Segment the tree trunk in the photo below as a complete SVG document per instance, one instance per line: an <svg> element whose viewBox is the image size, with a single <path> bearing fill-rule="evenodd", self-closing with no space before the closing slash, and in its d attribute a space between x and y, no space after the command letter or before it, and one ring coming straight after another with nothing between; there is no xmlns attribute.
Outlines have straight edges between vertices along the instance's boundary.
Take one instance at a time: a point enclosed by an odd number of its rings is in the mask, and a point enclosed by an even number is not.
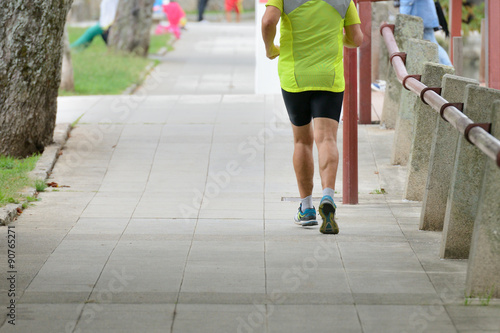
<svg viewBox="0 0 500 333"><path fill-rule="evenodd" d="M112 26L110 31L108 43L110 47L117 51L132 53L142 56L147 56L149 47L150 37L150 32L152 20L152 11L154 0L120 0L118 7L115 21Z"/></svg>
<svg viewBox="0 0 500 333"><path fill-rule="evenodd" d="M11 0L0 2L0 154L21 157L44 151L44 147L52 142L57 109L57 97L60 80L62 47L62 37L67 13L71 4L72 0Z"/></svg>
<svg viewBox="0 0 500 333"><path fill-rule="evenodd" d="M60 89L67 91L74 91L74 79L70 47L69 38L67 30L67 25L64 29L63 42L63 52L62 69L61 78Z"/></svg>

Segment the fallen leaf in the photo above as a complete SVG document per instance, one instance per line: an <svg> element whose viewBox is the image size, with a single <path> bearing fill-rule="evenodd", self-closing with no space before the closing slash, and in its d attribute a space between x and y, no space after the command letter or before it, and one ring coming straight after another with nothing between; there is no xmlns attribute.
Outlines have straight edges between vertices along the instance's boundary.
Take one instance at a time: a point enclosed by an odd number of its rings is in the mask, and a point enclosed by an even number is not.
<svg viewBox="0 0 500 333"><path fill-rule="evenodd" d="M379 172L377 171L375 171L374 174L379 174Z"/></svg>
<svg viewBox="0 0 500 333"><path fill-rule="evenodd" d="M23 210L22 209L18 207L17 209L17 213L20 214L22 214Z"/></svg>
<svg viewBox="0 0 500 333"><path fill-rule="evenodd" d="M51 183L47 183L45 184L49 187L59 187L58 183L54 182L49 182Z"/></svg>

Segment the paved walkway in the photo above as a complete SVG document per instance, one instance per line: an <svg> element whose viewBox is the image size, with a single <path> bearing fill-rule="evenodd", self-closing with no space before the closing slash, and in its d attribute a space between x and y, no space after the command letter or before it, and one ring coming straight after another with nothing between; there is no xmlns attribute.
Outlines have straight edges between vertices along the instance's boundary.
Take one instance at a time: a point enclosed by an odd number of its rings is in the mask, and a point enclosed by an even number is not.
<svg viewBox="0 0 500 333"><path fill-rule="evenodd" d="M204 25L193 25L166 60L166 83L159 86L150 83L139 95L60 98L58 121L70 121L82 115L50 178L62 187L41 193L39 201L12 224L16 230L17 290L16 327L4 322L7 307L1 306L0 332L352 332L499 332L500 306L463 306L466 261L438 259L440 233L417 231L421 203L401 201L405 169L389 163L393 133L375 126L359 126L359 205L344 205L337 198L340 235L321 235L317 227L301 228L292 223L298 200L291 160L292 146L291 132L280 96L251 94L253 26ZM3 273L0 282L0 304L8 304L8 282ZM321 194L317 177L314 199L317 206ZM342 171L340 167L337 190L341 199ZM0 262L0 272L8 272L6 259ZM1 242L0 251L7 254L6 242ZM225 32L230 28L237 32L237 45L234 35ZM0 228L2 240L6 236L7 228ZM383 187L388 194L374 194Z"/></svg>
<svg viewBox="0 0 500 333"><path fill-rule="evenodd" d="M235 94L254 94L255 50L255 33L253 21L245 21L239 24L222 23L192 24L187 26L188 32L183 32L181 40L174 42L175 52L168 53L165 57L159 58L165 62L156 67L150 78L137 94L159 95L194 94L214 94L218 95Z"/></svg>

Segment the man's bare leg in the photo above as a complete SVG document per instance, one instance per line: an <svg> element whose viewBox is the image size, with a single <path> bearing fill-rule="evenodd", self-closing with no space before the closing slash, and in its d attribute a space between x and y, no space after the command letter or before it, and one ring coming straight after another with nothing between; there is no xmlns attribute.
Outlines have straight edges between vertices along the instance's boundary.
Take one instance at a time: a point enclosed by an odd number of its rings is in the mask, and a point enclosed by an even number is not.
<svg viewBox="0 0 500 333"><path fill-rule="evenodd" d="M335 215L336 207L333 198L339 159L339 155L337 145L337 140L338 122L332 119L326 118L314 118L314 134L315 140L318 150L319 167L323 190L323 196L319 208L319 213L323 220L322 224L320 228L320 232L326 234L336 234L340 231L335 219Z"/></svg>
<svg viewBox="0 0 500 333"><path fill-rule="evenodd" d="M303 198L312 195L314 171L313 149L314 137L312 123L307 124L309 125L299 126L292 125L294 138L294 146L293 163L300 195Z"/></svg>
<svg viewBox="0 0 500 333"><path fill-rule="evenodd" d="M328 188L335 189L335 185L339 159L339 154L337 144L338 121L328 118L314 118L314 138L318 151L319 170L323 189Z"/></svg>
<svg viewBox="0 0 500 333"><path fill-rule="evenodd" d="M313 226L318 224L316 217L316 211L313 205L312 196L313 186L314 168L313 151L314 137L312 123L302 126L298 126L292 125L294 137L294 146L293 163L300 195L301 201L298 212L294 218L296 224L303 226Z"/></svg>

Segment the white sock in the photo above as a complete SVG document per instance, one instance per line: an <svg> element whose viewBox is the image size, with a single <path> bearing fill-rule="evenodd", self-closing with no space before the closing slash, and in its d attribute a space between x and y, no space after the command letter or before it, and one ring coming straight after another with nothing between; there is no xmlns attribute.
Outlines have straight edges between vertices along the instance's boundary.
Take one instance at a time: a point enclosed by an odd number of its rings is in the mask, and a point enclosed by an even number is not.
<svg viewBox="0 0 500 333"><path fill-rule="evenodd" d="M328 188L324 188L323 191L323 196L329 195L327 196L330 196L333 200L334 196L334 192L335 193L334 189Z"/></svg>
<svg viewBox="0 0 500 333"><path fill-rule="evenodd" d="M302 211L303 213L306 209L313 208L313 204L312 195L306 197L301 199L301 203Z"/></svg>

